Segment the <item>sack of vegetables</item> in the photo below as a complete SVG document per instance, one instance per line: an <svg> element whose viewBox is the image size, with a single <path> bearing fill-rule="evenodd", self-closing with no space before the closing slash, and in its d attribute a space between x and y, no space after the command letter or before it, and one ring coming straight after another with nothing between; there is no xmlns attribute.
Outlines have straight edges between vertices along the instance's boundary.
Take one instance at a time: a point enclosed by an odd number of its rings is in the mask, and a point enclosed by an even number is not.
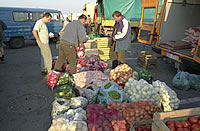
<svg viewBox="0 0 200 131"><path fill-rule="evenodd" d="M109 82L105 82L100 89L99 93L98 94L98 102L101 104L109 104L113 102L122 102L127 100L127 98L123 90L124 89L119 88L118 84L114 82L108 81Z"/></svg>
<svg viewBox="0 0 200 131"><path fill-rule="evenodd" d="M70 107L70 100L68 100L61 98L57 98L53 101L52 106L53 106L52 113L51 114L53 119L57 116L65 113Z"/></svg>
<svg viewBox="0 0 200 131"><path fill-rule="evenodd" d="M147 82L151 84L153 80L152 73L147 70L143 69L139 71L138 70L139 79L143 79L147 81Z"/></svg>
<svg viewBox="0 0 200 131"><path fill-rule="evenodd" d="M57 98L72 99L70 98L75 97L79 96L77 89L76 89L73 87L69 85L64 85L60 86L57 88L55 94L53 95Z"/></svg>
<svg viewBox="0 0 200 131"><path fill-rule="evenodd" d="M58 80L57 85L57 86L66 84L71 85L74 83L74 79L73 76L67 73L61 73Z"/></svg>
<svg viewBox="0 0 200 131"><path fill-rule="evenodd" d="M189 78L189 82L191 89L197 90L200 91L200 75L190 74Z"/></svg>

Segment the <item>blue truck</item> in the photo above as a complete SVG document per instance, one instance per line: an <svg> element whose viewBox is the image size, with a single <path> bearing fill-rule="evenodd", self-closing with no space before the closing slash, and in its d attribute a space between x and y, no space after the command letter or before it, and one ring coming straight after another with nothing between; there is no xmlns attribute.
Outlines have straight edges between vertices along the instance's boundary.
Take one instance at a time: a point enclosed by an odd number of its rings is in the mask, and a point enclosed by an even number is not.
<svg viewBox="0 0 200 131"><path fill-rule="evenodd" d="M4 7L0 7L0 18L3 22L7 24L7 30L5 30L5 36L4 43L8 44L10 48L19 48L23 47L24 43L24 40L33 40L34 38L33 33L32 35L32 30L37 20L40 19L45 12L48 12L52 14L52 17L51 22L47 23L46 24L48 28L48 31L54 33L55 38L57 38L60 30L62 28L62 24L61 26L60 21L62 17L61 11L57 10L50 9L32 8L22 8Z"/></svg>

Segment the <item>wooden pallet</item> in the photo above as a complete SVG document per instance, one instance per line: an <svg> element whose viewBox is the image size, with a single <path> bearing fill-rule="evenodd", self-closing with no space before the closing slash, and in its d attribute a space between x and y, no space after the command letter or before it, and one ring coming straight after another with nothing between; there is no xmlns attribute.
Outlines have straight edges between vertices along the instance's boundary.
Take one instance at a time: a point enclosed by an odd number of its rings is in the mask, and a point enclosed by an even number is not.
<svg viewBox="0 0 200 131"><path fill-rule="evenodd" d="M154 125L155 123L154 127L156 128L156 127L160 129L157 131L161 130L162 131L170 131L166 124L165 123L170 120L175 121L183 121L188 119L188 117L193 116L200 116L200 108L198 107L199 108L194 108L179 110L169 112L161 113L154 113L153 119Z"/></svg>
<svg viewBox="0 0 200 131"><path fill-rule="evenodd" d="M139 128L145 126L151 126L153 122L153 120L144 120L140 121L136 121L131 123L130 126L130 131L135 131L136 128Z"/></svg>
<svg viewBox="0 0 200 131"><path fill-rule="evenodd" d="M157 57L154 53L147 51L141 51L138 57L138 62L137 60L138 65L146 69L148 69L155 68L157 64Z"/></svg>

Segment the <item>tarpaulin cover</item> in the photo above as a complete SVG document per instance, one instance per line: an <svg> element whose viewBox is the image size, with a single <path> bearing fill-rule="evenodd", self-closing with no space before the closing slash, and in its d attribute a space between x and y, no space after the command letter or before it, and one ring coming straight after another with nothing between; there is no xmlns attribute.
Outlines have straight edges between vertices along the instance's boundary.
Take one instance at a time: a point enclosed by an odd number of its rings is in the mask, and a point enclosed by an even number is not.
<svg viewBox="0 0 200 131"><path fill-rule="evenodd" d="M142 2L142 0L103 0L104 10L104 16L106 20L110 20L114 18L112 18L112 13L117 10L121 12L126 18L127 19L131 21L135 21L135 20L139 21L141 16ZM155 9L145 9L144 16L144 21L153 21L154 17ZM158 12L160 12L162 6L163 0L159 0L159 7Z"/></svg>

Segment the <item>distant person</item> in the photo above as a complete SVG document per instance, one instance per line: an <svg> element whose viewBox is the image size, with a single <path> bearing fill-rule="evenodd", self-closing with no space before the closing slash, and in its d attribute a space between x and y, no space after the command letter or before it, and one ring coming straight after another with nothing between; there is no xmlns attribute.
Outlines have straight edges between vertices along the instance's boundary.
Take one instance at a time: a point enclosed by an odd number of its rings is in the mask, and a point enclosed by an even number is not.
<svg viewBox="0 0 200 131"><path fill-rule="evenodd" d="M63 33L66 27L66 26L70 21L67 17L67 20L64 20L64 19L60 21L60 24L64 26L63 27L60 31L59 34L61 37Z"/></svg>
<svg viewBox="0 0 200 131"><path fill-rule="evenodd" d="M130 48L131 42L131 28L129 23L121 13L122 12L116 11L112 14L112 15L115 21L115 24L113 29L112 36L111 54L111 58L113 62L113 67L111 68L114 68L119 65L125 63L125 50L128 50Z"/></svg>
<svg viewBox="0 0 200 131"><path fill-rule="evenodd" d="M50 13L45 13L42 18L37 21L34 27L32 32L36 40L41 52L41 71L42 75L46 75L49 72L51 72L52 64L52 56L51 51L49 45L49 35L47 27L45 23L51 22L50 21L52 17ZM53 37L52 35L51 37Z"/></svg>
<svg viewBox="0 0 200 131"><path fill-rule="evenodd" d="M87 19L88 18L84 15L80 15L82 16L79 16L78 20L68 23L65 30L64 31L63 35L61 37L61 41L59 49L59 54L58 59L55 65L54 70L59 71L61 71L61 68L66 58L67 58L68 61L70 66L70 74L75 74L76 72L77 59L76 58L76 47L77 47L79 42L85 42L89 39L86 37L86 33L83 24L85 24Z"/></svg>
<svg viewBox="0 0 200 131"><path fill-rule="evenodd" d="M88 27L88 36L91 32L91 25L92 23L90 15L88 15L88 21L87 19Z"/></svg>
<svg viewBox="0 0 200 131"><path fill-rule="evenodd" d="M5 56L3 46L3 41L5 36L4 35L4 30L8 29L7 28L7 26L1 19L0 22L0 63L5 63Z"/></svg>

